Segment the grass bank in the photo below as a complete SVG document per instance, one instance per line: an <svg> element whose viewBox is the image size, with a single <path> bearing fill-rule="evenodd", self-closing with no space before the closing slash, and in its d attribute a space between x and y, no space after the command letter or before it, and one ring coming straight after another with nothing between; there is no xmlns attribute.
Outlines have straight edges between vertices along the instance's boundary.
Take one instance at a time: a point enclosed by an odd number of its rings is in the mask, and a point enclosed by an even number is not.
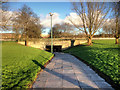
<svg viewBox="0 0 120 90"><path fill-rule="evenodd" d="M31 83L34 79L36 76L38 72L41 68L36 64L33 62L36 61L43 65L53 57L53 54L50 53L45 51L30 47L25 47L27 46L20 45L14 42L2 42L2 88L11 88L15 87L20 88L18 87L27 88L29 87L27 85Z"/></svg>
<svg viewBox="0 0 120 90"><path fill-rule="evenodd" d="M93 40L93 45L91 46L79 46L68 49L63 52L68 53L69 53L76 56L80 58L86 62L90 65L94 67L100 71L101 72L108 76L109 76L109 77L114 83L118 85L119 84L120 86L120 71L119 73L120 67L119 68L120 64L120 57L119 55L120 49L118 45L115 45L115 40Z"/></svg>

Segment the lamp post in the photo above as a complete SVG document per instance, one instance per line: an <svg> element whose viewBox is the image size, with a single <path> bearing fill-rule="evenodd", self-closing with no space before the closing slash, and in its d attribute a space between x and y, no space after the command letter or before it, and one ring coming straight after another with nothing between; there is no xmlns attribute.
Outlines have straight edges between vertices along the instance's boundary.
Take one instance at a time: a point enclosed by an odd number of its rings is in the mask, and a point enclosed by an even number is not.
<svg viewBox="0 0 120 90"><path fill-rule="evenodd" d="M53 14L51 13L49 13L51 17L51 53L53 53L53 38L52 25L52 18Z"/></svg>

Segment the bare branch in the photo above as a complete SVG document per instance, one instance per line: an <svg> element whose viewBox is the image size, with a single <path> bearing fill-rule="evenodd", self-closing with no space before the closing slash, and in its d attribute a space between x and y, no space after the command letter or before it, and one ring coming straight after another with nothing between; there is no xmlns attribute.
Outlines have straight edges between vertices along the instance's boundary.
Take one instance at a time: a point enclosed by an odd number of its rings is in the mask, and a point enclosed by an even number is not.
<svg viewBox="0 0 120 90"><path fill-rule="evenodd" d="M71 20L70 21L75 27L82 31L86 33L86 35L88 38L92 38L97 31L99 31L99 30L102 26L107 20L106 18L110 10L110 8L103 2L97 3L99 2L81 2L77 3L75 2L72 4L73 8L73 12L74 10L76 14L77 12L77 14L80 18L82 20L78 22L81 22L82 21L83 28L80 28L81 25L79 25L79 26L75 24L76 23Z"/></svg>

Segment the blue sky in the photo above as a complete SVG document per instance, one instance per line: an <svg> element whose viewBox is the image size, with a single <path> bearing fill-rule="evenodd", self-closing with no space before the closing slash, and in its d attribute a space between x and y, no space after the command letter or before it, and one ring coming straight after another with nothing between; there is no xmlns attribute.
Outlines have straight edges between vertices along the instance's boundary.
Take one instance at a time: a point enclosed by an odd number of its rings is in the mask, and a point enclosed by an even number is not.
<svg viewBox="0 0 120 90"><path fill-rule="evenodd" d="M9 3L9 5L12 11L13 10L18 10L18 8L20 8L25 4L31 8L38 16L42 15L46 16L46 14L50 13L48 12L53 12L54 13L55 12L60 14L60 18L63 19L67 16L65 15L68 15L71 11L72 13L71 8L71 3L69 2L13 2Z"/></svg>
<svg viewBox="0 0 120 90"><path fill-rule="evenodd" d="M52 22L56 22L57 20L60 21L65 19L68 14L69 16L69 14L74 12L70 9L72 8L71 2L9 2L8 4L10 8L11 11L17 11L19 9L25 4L33 10L33 12L37 14L40 18L41 19L46 19L44 21L48 19L47 15L49 15L49 12L56 13L56 16L55 21ZM44 33L48 33L48 32L50 28L51 27L44 29L47 31ZM47 23L49 22L48 20Z"/></svg>
<svg viewBox="0 0 120 90"><path fill-rule="evenodd" d="M31 8L33 12L39 16L41 20L42 19L46 19L44 18L48 19L45 17L50 13L48 12L56 13L59 15L57 17L60 19L66 19L64 18L72 12L71 7L71 2L9 2L8 5L10 8L9 10L12 11L18 11L18 9L20 9L24 4ZM11 34L11 31L6 31L2 33L9 33L10 32ZM47 27L45 34L46 33L50 30L48 28Z"/></svg>

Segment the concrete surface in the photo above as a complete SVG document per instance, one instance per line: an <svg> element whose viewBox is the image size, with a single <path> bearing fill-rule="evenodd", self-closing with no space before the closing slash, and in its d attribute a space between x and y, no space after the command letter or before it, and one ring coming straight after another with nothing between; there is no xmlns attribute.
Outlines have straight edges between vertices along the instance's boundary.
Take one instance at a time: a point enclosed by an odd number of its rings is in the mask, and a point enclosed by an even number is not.
<svg viewBox="0 0 120 90"><path fill-rule="evenodd" d="M33 88L66 88L83 89L100 89L104 90L108 89L109 90L113 90L113 89L110 84L109 84L102 78L97 74L88 66L73 56L68 54L55 52L55 56L52 60L40 74L39 74L37 79L33 85L32 89Z"/></svg>

